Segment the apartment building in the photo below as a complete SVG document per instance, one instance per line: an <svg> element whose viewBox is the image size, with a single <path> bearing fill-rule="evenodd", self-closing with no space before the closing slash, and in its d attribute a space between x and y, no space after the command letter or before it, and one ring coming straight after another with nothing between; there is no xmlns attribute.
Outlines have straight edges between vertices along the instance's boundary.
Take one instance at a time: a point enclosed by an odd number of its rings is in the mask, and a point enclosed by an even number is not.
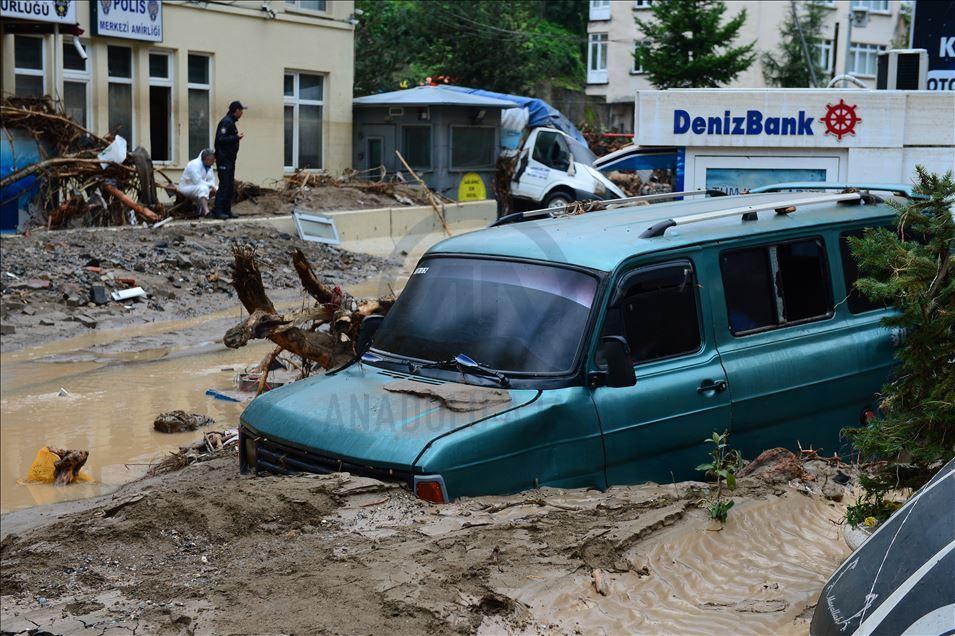
<svg viewBox="0 0 955 636"><path fill-rule="evenodd" d="M634 50L642 38L633 18L648 19L652 0L590 0L589 9L586 93L606 103L606 121L611 129L632 133L634 122L634 102L637 90L653 88L642 68L635 62ZM828 12L822 32L823 41L813 52L827 71L825 81L838 74L850 74L874 88L878 52L889 47L892 40L904 29L900 20L901 2L897 0L819 0ZM789 0L748 1L742 0L726 0L726 19L746 9L747 19L735 44L743 44L755 41L758 53L776 51L780 42L779 27L792 9ZM755 63L727 86L735 88L766 88L761 60L759 55ZM850 27L852 9L865 9L856 13L856 22Z"/></svg>
<svg viewBox="0 0 955 636"><path fill-rule="evenodd" d="M261 184L298 168L340 170L350 167L355 14L353 0L242 0L223 2L187 0L23 0L2 3L1 37L3 94L54 96L78 122L100 135L115 129L134 147L144 146L158 165L174 178L200 150L213 144L214 128L232 100L239 100L249 108L239 125L243 138L237 168L237 178Z"/></svg>

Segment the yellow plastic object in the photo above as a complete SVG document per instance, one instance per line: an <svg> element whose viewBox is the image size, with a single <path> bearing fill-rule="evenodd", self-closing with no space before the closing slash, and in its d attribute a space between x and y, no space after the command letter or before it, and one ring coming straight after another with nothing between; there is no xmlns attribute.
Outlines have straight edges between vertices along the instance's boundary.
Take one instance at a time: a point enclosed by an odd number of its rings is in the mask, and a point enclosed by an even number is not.
<svg viewBox="0 0 955 636"><path fill-rule="evenodd" d="M39 450L35 459L29 470L25 481L32 483L40 483L53 484L55 479L55 464L60 458L57 454L53 453L48 447L44 447ZM81 471L76 475L71 483L84 482L91 482L93 479Z"/></svg>

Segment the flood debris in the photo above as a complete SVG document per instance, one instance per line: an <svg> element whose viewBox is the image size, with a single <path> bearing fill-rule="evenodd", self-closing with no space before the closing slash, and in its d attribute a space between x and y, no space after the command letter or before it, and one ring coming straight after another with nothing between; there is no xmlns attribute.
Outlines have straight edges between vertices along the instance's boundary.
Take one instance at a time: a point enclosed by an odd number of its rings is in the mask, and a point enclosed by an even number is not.
<svg viewBox="0 0 955 636"><path fill-rule="evenodd" d="M198 430L199 428L214 424L215 420L207 416L195 413L188 413L182 410L175 410L160 414L153 422L153 429L158 432L167 433L178 433Z"/></svg>
<svg viewBox="0 0 955 636"><path fill-rule="evenodd" d="M151 466L147 472L147 476L155 476L177 471L195 463L205 462L222 457L231 457L237 453L238 443L238 429L227 429L222 431L207 431L203 433L201 438L191 444L181 447L176 451L170 453L159 462ZM209 418L204 418L209 420L211 424L216 423Z"/></svg>
<svg viewBox="0 0 955 636"><path fill-rule="evenodd" d="M146 151L140 148L127 154L125 139L115 129L104 136L98 136L71 119L57 102L48 97L28 98L10 96L0 101L0 112L5 128L24 130L37 141L41 159L35 163L21 167L0 180L0 189L33 175L37 176L38 188L33 200L31 225L52 228L135 224L139 222L157 222L165 215L155 196L151 162ZM13 139L5 140L12 145Z"/></svg>
<svg viewBox="0 0 955 636"><path fill-rule="evenodd" d="M84 450L73 450L61 449L45 446L39 450L35 459L29 470L26 480L27 483L42 483L60 486L68 485L72 483L90 481L89 477L80 472L89 457L89 452Z"/></svg>
<svg viewBox="0 0 955 636"><path fill-rule="evenodd" d="M394 302L393 297L358 301L339 286L330 287L319 280L304 253L296 247L291 254L291 259L303 289L314 301L312 306L291 314L279 314L265 290L255 251L253 247L237 245L233 249L233 262L232 282L241 303L249 314L247 318L227 331L223 339L225 346L235 349L245 346L249 340L266 338L278 345L279 350L272 353L260 366L260 392L266 382L271 363L283 349L302 359L301 376L306 377L313 366L328 369L336 368L354 358L360 325L364 318L371 315L384 315Z"/></svg>

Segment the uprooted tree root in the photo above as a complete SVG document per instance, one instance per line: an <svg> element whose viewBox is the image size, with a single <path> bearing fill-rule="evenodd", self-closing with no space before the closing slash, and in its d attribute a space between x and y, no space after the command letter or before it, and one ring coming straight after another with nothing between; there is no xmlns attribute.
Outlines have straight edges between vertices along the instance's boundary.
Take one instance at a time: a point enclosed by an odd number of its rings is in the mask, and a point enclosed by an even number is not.
<svg viewBox="0 0 955 636"><path fill-rule="evenodd" d="M223 340L227 347L237 349L255 339L269 339L279 347L263 361L263 379L267 376L269 364L283 350L300 357L327 370L343 365L356 355L355 345L362 320L369 315L384 315L394 302L394 298L383 298L359 301L339 287L330 288L319 280L304 254L296 248L290 255L305 292L315 300L315 305L303 311L287 315L279 314L264 288L254 251L251 247L238 245L233 248L233 285L242 304L249 313L249 317L227 331ZM303 364L303 375L307 373L307 366ZM260 382L260 393L265 383Z"/></svg>

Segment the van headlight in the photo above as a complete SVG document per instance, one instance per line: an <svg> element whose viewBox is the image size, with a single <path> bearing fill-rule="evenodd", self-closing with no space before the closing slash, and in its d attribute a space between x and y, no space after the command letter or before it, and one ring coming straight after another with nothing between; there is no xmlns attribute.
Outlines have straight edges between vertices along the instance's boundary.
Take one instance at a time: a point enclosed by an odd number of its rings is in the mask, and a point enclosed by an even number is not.
<svg viewBox="0 0 955 636"><path fill-rule="evenodd" d="M604 184L599 179L594 179L594 193L598 196L603 197L606 193L606 188Z"/></svg>

